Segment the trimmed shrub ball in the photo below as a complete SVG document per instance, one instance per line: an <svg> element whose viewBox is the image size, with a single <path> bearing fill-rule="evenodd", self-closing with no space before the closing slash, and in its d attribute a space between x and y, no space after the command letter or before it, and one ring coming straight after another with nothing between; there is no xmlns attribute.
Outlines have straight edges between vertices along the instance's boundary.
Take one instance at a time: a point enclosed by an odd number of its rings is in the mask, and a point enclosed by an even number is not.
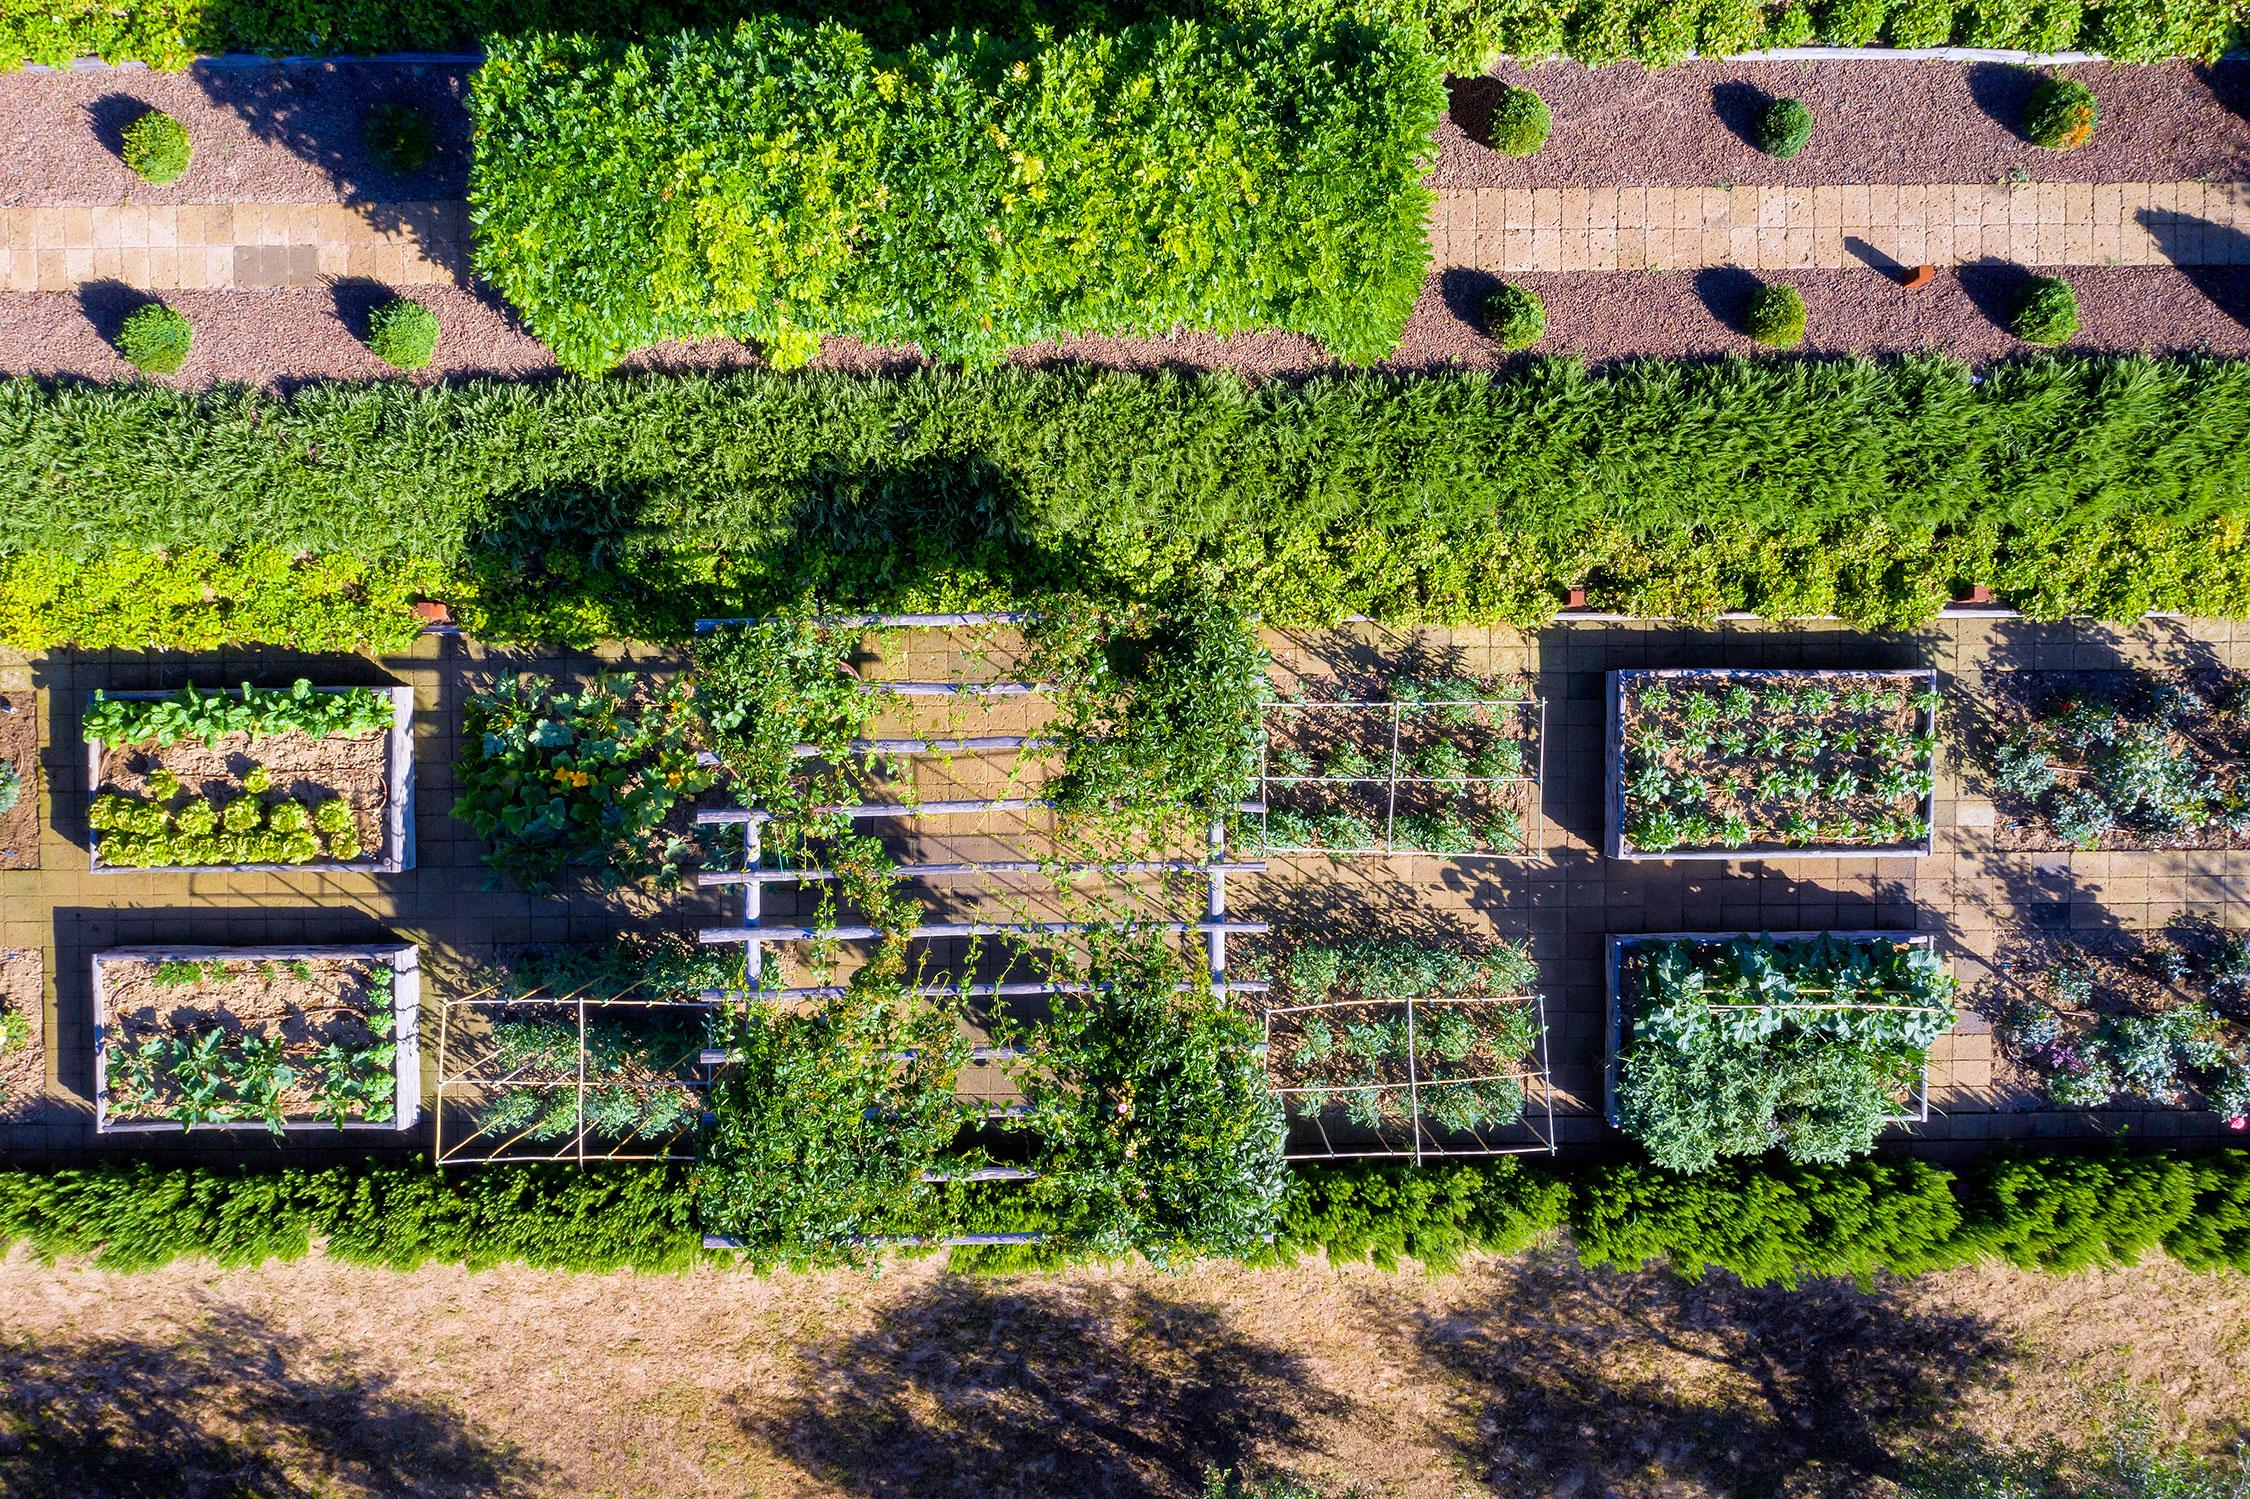
<svg viewBox="0 0 2250 1499"><path fill-rule="evenodd" d="M427 365L433 356L439 333L439 320L433 312L412 300L398 299L375 309L370 318L368 345L372 352L389 364L403 370L419 369Z"/></svg>
<svg viewBox="0 0 2250 1499"><path fill-rule="evenodd" d="M1807 143L1813 124L1812 115L1805 105L1793 98L1778 98L1769 102L1759 118L1755 140L1760 149L1777 158L1788 159L1799 153Z"/></svg>
<svg viewBox="0 0 2250 1499"><path fill-rule="evenodd" d="M152 303L136 310L125 319L117 336L116 347L127 361L145 373L161 375L174 373L182 366L192 345L191 325L182 314L160 303Z"/></svg>
<svg viewBox="0 0 2250 1499"><path fill-rule="evenodd" d="M1528 88L1508 86L1493 110L1490 127L1491 148L1513 156L1527 156L1539 150L1547 140L1551 126L1551 112L1543 100Z"/></svg>
<svg viewBox="0 0 2250 1499"><path fill-rule="evenodd" d="M2024 289L2011 324L2012 330L2019 338L2036 345L2056 345L2067 341L2078 330L2078 311L2074 293L2068 283L2060 278L2040 277L2032 280Z"/></svg>
<svg viewBox="0 0 2250 1499"><path fill-rule="evenodd" d="M125 129L122 140L122 158L127 166L146 181L155 184L168 183L182 175L190 161L193 150L186 130L178 121L161 111L151 110L141 116Z"/></svg>
<svg viewBox="0 0 2250 1499"><path fill-rule="evenodd" d="M1801 296L1793 287L1779 284L1762 286L1750 299L1746 321L1748 335L1759 344L1776 348L1791 347L1803 341L1806 329L1806 310Z"/></svg>
<svg viewBox="0 0 2250 1499"><path fill-rule="evenodd" d="M434 131L427 117L412 107L396 103L374 106L362 119L362 135L370 153L387 173L400 177L413 175L427 164L434 150Z"/></svg>
<svg viewBox="0 0 2250 1499"><path fill-rule="evenodd" d="M2051 150L2066 151L2082 147L2092 136L2098 122L2098 111L2092 90L2074 78L2050 76L2041 81L2028 102L2025 118L2025 133L2035 144Z"/></svg>
<svg viewBox="0 0 2250 1499"><path fill-rule="evenodd" d="M1512 352L1529 348L1543 337L1546 325L1546 314L1540 299L1526 288L1510 284L1501 287L1484 300L1483 310L1487 331L1504 349Z"/></svg>

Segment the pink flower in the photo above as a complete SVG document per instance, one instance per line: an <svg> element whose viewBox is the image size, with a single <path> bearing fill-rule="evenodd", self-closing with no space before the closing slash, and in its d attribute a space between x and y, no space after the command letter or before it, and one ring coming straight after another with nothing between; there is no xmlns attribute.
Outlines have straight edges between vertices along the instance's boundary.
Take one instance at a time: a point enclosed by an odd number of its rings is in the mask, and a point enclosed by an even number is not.
<svg viewBox="0 0 2250 1499"><path fill-rule="evenodd" d="M2241 1131L2250 1126L2250 1117L2237 1116L2227 1120L2227 1127L2232 1130Z"/></svg>

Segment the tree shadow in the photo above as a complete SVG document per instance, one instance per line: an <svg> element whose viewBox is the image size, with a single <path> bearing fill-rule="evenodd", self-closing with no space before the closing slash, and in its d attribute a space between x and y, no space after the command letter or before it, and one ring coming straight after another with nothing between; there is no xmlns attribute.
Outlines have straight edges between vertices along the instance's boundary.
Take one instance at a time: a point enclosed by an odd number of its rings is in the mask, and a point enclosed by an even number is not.
<svg viewBox="0 0 2250 1499"><path fill-rule="evenodd" d="M165 1347L121 1334L45 1345L0 1335L0 1490L63 1499L129 1496L308 1496L352 1490L399 1495L519 1495L538 1490L544 1466L485 1436L452 1410L402 1387L392 1376L343 1368L333 1355L244 1312L213 1307L197 1328Z"/></svg>
<svg viewBox="0 0 2250 1499"><path fill-rule="evenodd" d="M1134 1287L1069 1288L944 1276L902 1302L882 1327L806 1350L787 1396L731 1404L741 1429L829 1484L874 1499L999 1492L1130 1496L1197 1495L1206 1468L1239 1468L1261 1448L1304 1444L1309 1422L1343 1414L1350 1401L1319 1386L1298 1356L1239 1332L1211 1310Z"/></svg>
<svg viewBox="0 0 2250 1499"><path fill-rule="evenodd" d="M1750 1289L1721 1272L1694 1283L1658 1272L1624 1274L1585 1270L1559 1249L1525 1256L1486 1304L1447 1316L1417 1315L1410 1333L1431 1380L1467 1386L1481 1408L1473 1436L1459 1439L1461 1452L1499 1492L1588 1494L1702 1492L1752 1496L1862 1495L1905 1473L1905 1460L1968 1383L1998 1375L2015 1351L1977 1316L1917 1311L1885 1286L1862 1290L1838 1281Z"/></svg>
<svg viewBox="0 0 2250 1499"><path fill-rule="evenodd" d="M2231 226L2198 217L2167 214L2144 208L2136 211L2136 222L2153 237L2161 254L2230 319L2239 325L2250 326L2250 236Z"/></svg>
<svg viewBox="0 0 2250 1499"><path fill-rule="evenodd" d="M161 299L154 294L131 286L119 280L106 279L82 283L75 293L81 312L105 344L115 345L126 319L134 312Z"/></svg>
<svg viewBox="0 0 2250 1499"><path fill-rule="evenodd" d="M1731 331L1747 335L1749 306L1753 296L1763 283L1755 273L1739 267L1723 266L1705 268L1695 273L1693 284L1697 295L1714 318Z"/></svg>
<svg viewBox="0 0 2250 1499"><path fill-rule="evenodd" d="M2030 138L2024 132L2025 116L2032 94L2046 75L2037 70L2010 64L1978 63L1966 68L1966 79L1972 100L1981 111L2018 141L2028 143Z"/></svg>
<svg viewBox="0 0 2250 1499"><path fill-rule="evenodd" d="M1745 144L1761 150L1758 127L1766 109L1776 96L1749 83L1736 81L1717 84L1710 90L1713 113L1727 130Z"/></svg>
<svg viewBox="0 0 2250 1499"><path fill-rule="evenodd" d="M2238 58L2198 67L2194 71L2220 105L2238 118L2250 121L2250 64Z"/></svg>
<svg viewBox="0 0 2250 1499"><path fill-rule="evenodd" d="M2012 335L2015 317L2027 287L2035 277L2031 270L2021 265L1993 260L1984 260L1961 265L1958 271L1959 282L1964 294L1981 315Z"/></svg>

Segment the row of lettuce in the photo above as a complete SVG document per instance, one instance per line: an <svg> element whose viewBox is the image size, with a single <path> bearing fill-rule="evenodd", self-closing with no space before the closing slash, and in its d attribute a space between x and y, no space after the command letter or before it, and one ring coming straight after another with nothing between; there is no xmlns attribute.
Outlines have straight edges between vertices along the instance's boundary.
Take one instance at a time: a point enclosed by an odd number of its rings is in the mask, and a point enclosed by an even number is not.
<svg viewBox="0 0 2250 1499"><path fill-rule="evenodd" d="M906 7L887 0L838 0L815 11L894 47L959 28L1025 37L1044 27L1059 32L1106 31L1163 18L1321 24L1342 16L1394 24L1423 34L1450 73L1480 73L1497 58L1565 56L1596 65L1629 59L1657 64L1805 44L1998 47L2042 51L2091 50L2121 60L2212 59L2231 44L2243 21L2242 7L2224 0L1797 0L1155 0L949 0ZM642 38L686 26L725 26L754 12L736 0L156 0L116 6L98 0L50 0L0 9L0 66L63 65L83 55L177 69L199 54L260 53L283 55L459 50L485 45L492 36L543 30Z"/></svg>
<svg viewBox="0 0 2250 1499"><path fill-rule="evenodd" d="M1982 583L2034 616L2250 615L2250 365L2216 358L2044 357L1983 372L1942 361L1535 362L1501 377L1346 375L1254 386L1231 376L1008 369L865 378L840 375L618 376L596 382L302 388L292 393L0 385L0 640L14 647L203 648L254 641L311 649L400 648L419 630L414 601L441 599L471 633L494 640L688 639L695 618L773 613L809 590L852 609L1008 607L1058 586L1123 600L1207 587L1275 626L1317 625L1360 613L1391 621L1544 623L1579 585L1597 607L1690 619L1733 608L1892 627L1928 620L1963 586Z"/></svg>
<svg viewBox="0 0 2250 1499"><path fill-rule="evenodd" d="M2058 1273L2131 1262L2159 1252L2194 1270L2250 1269L2250 1153L2234 1152L1996 1158L1956 1173L1920 1162L1865 1161L1821 1169L1746 1162L1688 1179L1637 1163L1558 1169L1503 1160L1426 1167L1331 1167L1290 1177L1273 1236L1246 1255L1261 1264L1319 1252L1333 1260L1449 1266L1471 1253L1512 1253L1564 1229L1584 1262L1629 1269L1660 1261L1689 1276L1720 1268L1753 1283L1924 1272L1988 1260ZM513 1262L565 1270L676 1270L732 1253L703 1250L695 1183L683 1168L666 1166L536 1167L442 1175L419 1163L267 1170L182 1169L142 1165L0 1172L0 1250L20 1245L41 1256L91 1256L107 1268L135 1271L194 1256L230 1266L299 1258L315 1247L341 1262L405 1269L436 1261L478 1268ZM1059 1264L1072 1254L1053 1242L1036 1250L953 1250L960 1268L994 1270Z"/></svg>

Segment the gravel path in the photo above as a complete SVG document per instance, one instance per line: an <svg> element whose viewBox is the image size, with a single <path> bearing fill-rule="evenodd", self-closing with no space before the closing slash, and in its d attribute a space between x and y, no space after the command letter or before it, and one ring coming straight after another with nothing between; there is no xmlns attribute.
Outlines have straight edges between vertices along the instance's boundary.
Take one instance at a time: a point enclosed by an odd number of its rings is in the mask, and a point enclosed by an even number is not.
<svg viewBox="0 0 2250 1499"><path fill-rule="evenodd" d="M344 61L311 65L190 69L182 73L130 70L56 74L0 73L0 154L9 166L0 176L0 207L63 204L423 200L466 196L468 171L468 125L462 102L470 66ZM431 163L408 180L394 178L373 163L362 141L360 118L373 105L394 102L417 106L433 124L437 146ZM194 157L183 176L161 187L143 182L123 165L118 153L122 129L151 106L179 118L193 141Z"/></svg>
<svg viewBox="0 0 2250 1499"><path fill-rule="evenodd" d="M238 382L282 387L311 380L397 377L366 350L356 331L385 292L371 284L346 282L335 289L183 292L168 297L195 325L195 347L184 370L162 383L193 386ZM1596 361L1632 356L1749 353L1756 347L1731 327L1757 280L1745 271L1540 274L1516 278L1543 297L1550 317L1542 352L1577 353ZM1933 285L1912 293L1873 270L1807 271L1780 277L1801 290L1809 311L1808 351L1875 354L1940 349L1964 360L1985 361L2025 350L2002 326L2025 272L2010 267L1972 266L1941 272ZM2175 351L2201 348L2232 355L2250 355L2250 268L2073 268L2068 277L2080 300L2082 349ZM0 294L0 374L123 380L134 374L105 340L139 296L116 287L110 296L43 293ZM1193 332L1169 339L1087 339L1017 351L1020 364L1084 363L1123 369L1230 367L1253 376L1296 376L1338 368L1307 339L1269 332L1224 339ZM556 374L556 365L495 296L432 286L411 293L439 313L444 330L435 364L413 380L484 374L514 377ZM1494 368L1506 358L1484 335L1476 309L1498 280L1481 272L1448 272L1426 288L1392 369ZM759 362L743 344L715 339L660 347L632 360L632 368L756 368ZM917 363L912 352L831 340L816 366L868 373L895 372Z"/></svg>
<svg viewBox="0 0 2250 1499"><path fill-rule="evenodd" d="M1996 182L2016 170L2043 181L2250 180L2250 65L2090 65L2067 70L2094 89L2102 120L2093 142L2073 153L2045 152L2017 133L2022 109L2036 75L2012 66L1880 61L1867 63L1693 63L1655 72L1630 63L1596 70L1565 63L1501 67L1492 77L1451 81L1452 106L1439 131L1441 153L1433 185L1515 187L1968 182ZM1480 144L1504 82L1530 86L1550 104L1555 124L1547 146L1529 158L1509 158ZM1748 139L1764 99L1784 94L1804 100L1816 120L1810 144L1786 163L1758 151Z"/></svg>

